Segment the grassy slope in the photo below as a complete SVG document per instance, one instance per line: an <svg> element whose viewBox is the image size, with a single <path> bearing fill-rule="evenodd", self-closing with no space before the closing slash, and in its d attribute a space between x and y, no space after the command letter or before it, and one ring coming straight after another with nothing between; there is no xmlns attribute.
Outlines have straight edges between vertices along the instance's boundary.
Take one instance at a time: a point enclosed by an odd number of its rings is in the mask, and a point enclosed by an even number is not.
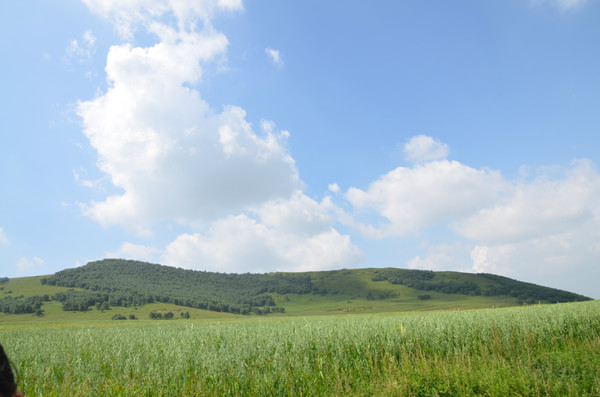
<svg viewBox="0 0 600 397"><path fill-rule="evenodd" d="M315 287L329 291L326 295L316 294L288 294L284 295L272 294L278 306L286 307L286 314L273 314L269 316L295 316L362 313L397 312L443 310L456 310L513 306L518 304L516 298L504 296L486 297L421 291L401 285L394 285L386 281L373 282L372 278L380 269L355 269L310 273ZM165 303L148 304L137 308L129 307L114 307L106 311L99 311L93 308L87 312L66 312L61 309L60 303L54 301L44 304L45 316L39 317L30 314L10 315L0 313L0 322L46 322L99 321L110 320L115 313L127 316L134 314L138 319L147 320L151 311L173 312L178 320L180 312L188 311L192 319L234 318L240 316L227 313L222 313L177 306ZM51 295L69 289L64 287L41 285L40 281L44 276L11 279L8 283L1 285L0 297L13 296ZM472 274L444 272L435 275L448 280L453 279L457 281L471 281L479 283L489 283L493 281L478 278ZM381 293L390 292L392 297L385 299L366 299L369 291L376 297ZM426 293L431 296L431 300L420 300L417 296Z"/></svg>
<svg viewBox="0 0 600 397"><path fill-rule="evenodd" d="M517 305L517 298L504 296L486 297L421 291L401 285L394 285L386 281L373 282L372 278L379 269L355 269L324 272L311 272L314 285L321 289L327 289L330 293L326 295L312 294L283 296L274 295L277 305L285 307L288 315L296 315L366 313L412 311L449 310L499 307L513 306ZM442 276L461 281L466 278L470 281L477 279L463 273L445 272ZM398 295L385 299L378 299L370 300L365 297L370 292L376 296L380 293L389 292ZM418 295L426 294L431 296L431 300L419 300ZM479 279L477 282L486 283L490 281ZM331 291L339 291L332 295Z"/></svg>

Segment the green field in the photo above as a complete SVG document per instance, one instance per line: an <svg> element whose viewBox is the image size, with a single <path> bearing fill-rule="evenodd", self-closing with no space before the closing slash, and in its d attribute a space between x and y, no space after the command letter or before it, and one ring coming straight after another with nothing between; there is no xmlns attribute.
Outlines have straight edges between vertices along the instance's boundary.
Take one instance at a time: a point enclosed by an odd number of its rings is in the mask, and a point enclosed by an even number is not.
<svg viewBox="0 0 600 397"><path fill-rule="evenodd" d="M600 300L588 302L478 310L403 314L394 313L335 316L279 317L240 316L229 319L152 321L7 322L0 323L0 341L11 356L19 376L19 387L28 395L194 396L249 395L281 396L390 395L423 396L489 395L600 396Z"/></svg>

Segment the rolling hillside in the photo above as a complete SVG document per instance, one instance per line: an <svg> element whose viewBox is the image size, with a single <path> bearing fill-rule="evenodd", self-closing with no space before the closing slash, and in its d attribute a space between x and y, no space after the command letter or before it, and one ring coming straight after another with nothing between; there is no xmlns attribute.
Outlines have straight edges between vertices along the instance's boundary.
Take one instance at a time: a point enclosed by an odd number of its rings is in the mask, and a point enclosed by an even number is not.
<svg viewBox="0 0 600 397"><path fill-rule="evenodd" d="M74 318L93 317L109 319L118 314L123 318L147 318L163 312L189 315L193 318L238 315L296 315L368 312L387 312L495 307L537 303L551 303L590 300L584 296L490 274L477 274L453 272L439 272L386 268L359 269L300 273L230 274L188 270L136 261L105 259L76 268L63 270L51 276L16 279L0 279L0 311L9 316L28 314L40 320L69 314Z"/></svg>

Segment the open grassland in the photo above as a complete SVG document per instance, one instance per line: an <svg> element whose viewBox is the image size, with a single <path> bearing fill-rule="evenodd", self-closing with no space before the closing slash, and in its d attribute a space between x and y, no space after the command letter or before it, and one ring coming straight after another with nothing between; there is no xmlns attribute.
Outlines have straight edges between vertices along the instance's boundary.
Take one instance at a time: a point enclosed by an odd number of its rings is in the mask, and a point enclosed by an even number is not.
<svg viewBox="0 0 600 397"><path fill-rule="evenodd" d="M47 294L51 295L60 292L66 291L70 288L56 286L42 285L40 280L46 276L34 276L32 277L26 277L10 279L7 283L0 284L0 297L5 296L20 296L18 295L30 296Z"/></svg>
<svg viewBox="0 0 600 397"><path fill-rule="evenodd" d="M600 396L600 300L580 303L535 306L501 309L424 313L407 315L393 314L274 318L245 317L228 320L152 321L54 323L0 323L0 340L12 358L19 375L19 387L28 395L96 395L127 396L184 395L188 396L255 395L392 395L423 396L485 395L500 396L515 395Z"/></svg>

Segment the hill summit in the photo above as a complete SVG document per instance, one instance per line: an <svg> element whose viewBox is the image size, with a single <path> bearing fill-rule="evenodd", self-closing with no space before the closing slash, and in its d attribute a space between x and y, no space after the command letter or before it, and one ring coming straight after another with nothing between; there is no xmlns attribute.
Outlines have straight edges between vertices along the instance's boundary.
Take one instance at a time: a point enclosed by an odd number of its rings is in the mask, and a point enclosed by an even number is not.
<svg viewBox="0 0 600 397"><path fill-rule="evenodd" d="M477 274L454 272L440 272L391 268L375 268L297 273L233 274L189 270L137 261L117 259L104 259L76 268L63 270L40 280L44 285L67 287L72 289L55 294L52 298L60 301L64 310L85 311L96 305L97 309L115 306L140 306L151 303L162 302L185 307L237 314L255 314L284 313L288 305L296 307L302 302L305 306L316 305L327 311L329 303L332 308L344 309L344 302L351 308L354 301L377 302L386 307L385 311L417 309L416 302L423 302L424 308L434 308L436 304L456 300L467 301L471 297L482 302L502 301L505 305L512 304L551 303L590 300L585 296L491 274Z"/></svg>

